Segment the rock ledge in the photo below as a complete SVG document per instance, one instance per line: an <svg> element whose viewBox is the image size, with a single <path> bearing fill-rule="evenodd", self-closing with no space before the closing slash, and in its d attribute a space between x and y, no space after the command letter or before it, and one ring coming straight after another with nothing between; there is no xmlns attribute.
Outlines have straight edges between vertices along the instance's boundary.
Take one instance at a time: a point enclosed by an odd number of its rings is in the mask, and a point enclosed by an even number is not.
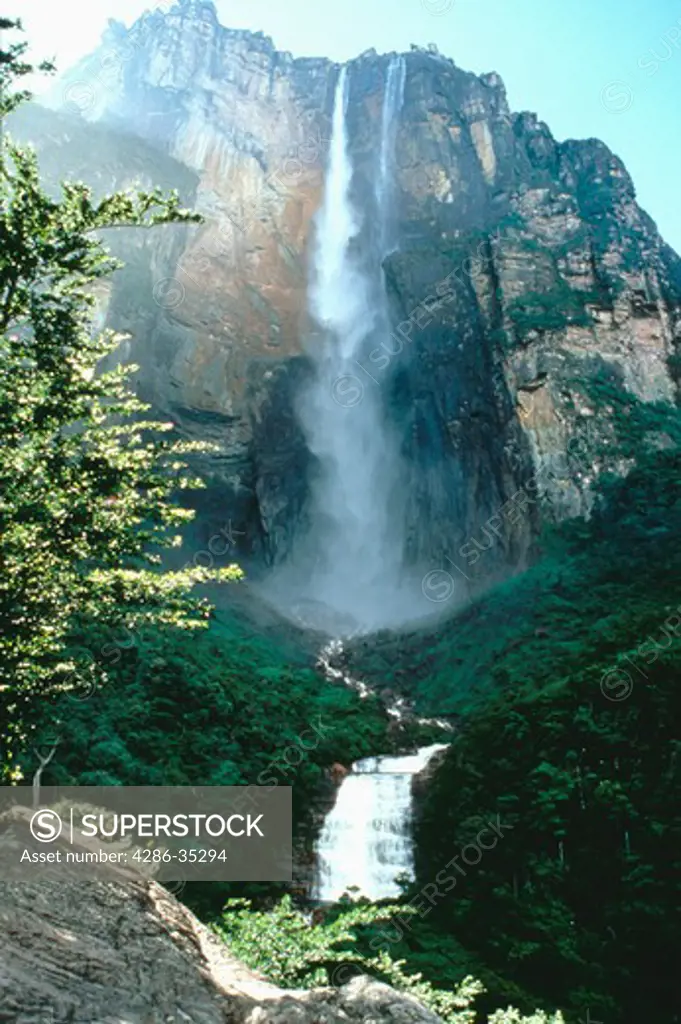
<svg viewBox="0 0 681 1024"><path fill-rule="evenodd" d="M365 976L356 976L339 987L308 991L280 990L230 956L228 949L164 888L153 882L128 880L116 881L5 883L0 886L0 1021L15 1024L228 1024L437 1024L441 1019L411 998ZM337 973L339 983L352 975L353 966L348 964L346 974L341 964Z"/></svg>

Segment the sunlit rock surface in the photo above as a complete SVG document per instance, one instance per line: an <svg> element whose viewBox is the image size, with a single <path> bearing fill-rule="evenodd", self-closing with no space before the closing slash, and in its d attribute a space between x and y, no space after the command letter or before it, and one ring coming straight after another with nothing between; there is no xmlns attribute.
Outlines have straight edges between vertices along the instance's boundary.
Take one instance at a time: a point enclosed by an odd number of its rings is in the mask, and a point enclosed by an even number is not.
<svg viewBox="0 0 681 1024"><path fill-rule="evenodd" d="M356 368L361 387L379 389L407 469L404 537L407 562L446 570L468 591L526 563L542 522L588 510L590 485L601 468L594 441L607 429L608 409L596 409L586 385L602 373L643 400L674 401L676 388L669 362L681 337L679 261L636 202L633 184L620 160L597 140L557 142L536 115L511 113L499 75L474 76L437 53L414 48L406 56L404 101L396 133L396 251L384 262L394 337ZM309 377L308 266L313 217L321 202L337 66L324 59L293 59L261 35L220 27L212 3L183 2L145 15L129 30L112 22L99 50L66 75L52 93L66 113L46 118L35 108L16 115L14 131L37 139L52 177L75 171L101 189L138 182L173 186L207 218L204 225L115 238L113 246L130 260L101 304L109 323L134 335L121 354L139 364L138 388L191 437L207 438L221 446L201 467L210 486L201 498L199 527L207 535L231 518L241 552L267 564L283 560L306 523L311 462L296 413L296 400ZM370 51L349 65L348 131L357 207L368 210L389 58ZM536 499L514 514L512 498L530 482ZM490 549L480 576L470 544L488 544ZM372 218L365 217L358 245L371 236Z"/></svg>
<svg viewBox="0 0 681 1024"><path fill-rule="evenodd" d="M365 976L358 976L354 964L338 964L335 988L300 991L278 989L234 959L227 948L166 890L154 883L122 880L2 884L0 896L0 1003L4 1019L29 1024L67 1024L226 1024L355 1024L436 1024L441 1019L411 998Z"/></svg>

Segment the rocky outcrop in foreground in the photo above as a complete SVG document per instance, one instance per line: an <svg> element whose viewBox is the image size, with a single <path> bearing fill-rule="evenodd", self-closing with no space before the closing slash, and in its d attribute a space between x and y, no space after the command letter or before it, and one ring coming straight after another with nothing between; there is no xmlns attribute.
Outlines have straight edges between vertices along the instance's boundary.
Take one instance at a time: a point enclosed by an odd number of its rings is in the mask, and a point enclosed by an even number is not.
<svg viewBox="0 0 681 1024"><path fill-rule="evenodd" d="M353 978L341 987L308 991L284 991L268 983L231 957L226 947L163 887L146 881L114 880L85 882L47 882L0 886L0 1021L6 1024L231 1024L437 1024L441 1019L411 998L365 976Z"/></svg>

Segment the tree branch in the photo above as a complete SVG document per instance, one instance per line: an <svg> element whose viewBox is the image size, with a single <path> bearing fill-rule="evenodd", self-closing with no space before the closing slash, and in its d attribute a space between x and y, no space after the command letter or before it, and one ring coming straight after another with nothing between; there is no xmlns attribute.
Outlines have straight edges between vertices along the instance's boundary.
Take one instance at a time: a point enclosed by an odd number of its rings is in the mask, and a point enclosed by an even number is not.
<svg viewBox="0 0 681 1024"><path fill-rule="evenodd" d="M39 766L34 775L32 780L33 798L33 807L35 808L39 805L40 787L40 781L44 770L54 757L57 748L60 742L58 737L54 742L47 756L43 756L39 751L33 748L40 762Z"/></svg>

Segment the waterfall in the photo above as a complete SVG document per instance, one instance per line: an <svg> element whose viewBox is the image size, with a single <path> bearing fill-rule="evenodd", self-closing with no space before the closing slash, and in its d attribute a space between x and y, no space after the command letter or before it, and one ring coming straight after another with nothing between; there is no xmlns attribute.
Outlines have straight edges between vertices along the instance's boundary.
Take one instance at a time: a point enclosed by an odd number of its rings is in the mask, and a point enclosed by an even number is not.
<svg viewBox="0 0 681 1024"><path fill-rule="evenodd" d="M315 472L311 483L307 534L297 540L289 563L269 584L275 600L290 614L310 624L335 622L345 632L378 628L410 619L402 566L404 544L399 446L385 418L383 388L359 362L370 346L390 333L382 260L394 246L394 154L405 79L404 57L392 58L386 77L379 144L376 150L373 193L357 197L348 137L347 112L351 80L348 66L341 68L336 88L323 203L316 219L312 274L308 295L311 318L318 328L309 349L314 365L314 380L299 401L298 414L310 452L315 456ZM378 222L372 231L364 230L367 219L358 207L358 197Z"/></svg>
<svg viewBox="0 0 681 1024"><path fill-rule="evenodd" d="M357 762L342 783L334 807L327 816L317 847L317 874L313 897L322 902L336 901L349 886L357 886L365 896L375 900L399 895L399 889L395 882L396 875L413 873L413 852L411 834L412 806L412 783L414 775L423 770L432 756L438 751L446 748L446 744L434 744L408 756L368 758Z"/></svg>
<svg viewBox="0 0 681 1024"><path fill-rule="evenodd" d="M380 255L382 259L395 249L394 229L395 219L392 214L395 189L394 162L399 116L403 104L406 75L406 63L404 57L399 56L390 61L388 70L382 109L379 175L377 179L376 197L380 230Z"/></svg>

